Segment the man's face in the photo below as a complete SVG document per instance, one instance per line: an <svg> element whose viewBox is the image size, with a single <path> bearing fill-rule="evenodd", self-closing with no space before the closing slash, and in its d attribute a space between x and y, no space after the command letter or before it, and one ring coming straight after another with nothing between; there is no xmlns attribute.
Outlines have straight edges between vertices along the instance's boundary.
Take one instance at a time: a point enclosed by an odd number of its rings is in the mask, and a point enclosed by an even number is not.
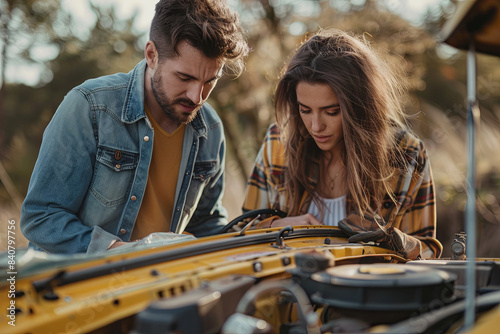
<svg viewBox="0 0 500 334"><path fill-rule="evenodd" d="M219 61L208 58L199 50L195 48L183 40L178 45L178 57L160 60L154 70L151 80L151 88L153 95L167 117L172 120L178 123L188 123L193 120L215 86L222 73L222 68L224 64Z"/></svg>

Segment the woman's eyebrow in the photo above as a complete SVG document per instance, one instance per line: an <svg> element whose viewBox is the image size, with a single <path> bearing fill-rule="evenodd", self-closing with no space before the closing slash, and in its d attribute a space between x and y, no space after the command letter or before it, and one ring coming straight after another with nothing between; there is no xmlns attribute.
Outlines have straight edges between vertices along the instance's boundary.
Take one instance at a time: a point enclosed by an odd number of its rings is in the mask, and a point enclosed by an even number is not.
<svg viewBox="0 0 500 334"><path fill-rule="evenodd" d="M340 104L336 103L337 104L328 105L330 106L320 107L320 109L324 109L339 108L340 106Z"/></svg>
<svg viewBox="0 0 500 334"><path fill-rule="evenodd" d="M327 106L321 107L318 109L325 109L336 108L340 107L340 104L336 103L336 104L329 105ZM301 106L305 108L311 109L310 107L304 104L299 101L296 102Z"/></svg>

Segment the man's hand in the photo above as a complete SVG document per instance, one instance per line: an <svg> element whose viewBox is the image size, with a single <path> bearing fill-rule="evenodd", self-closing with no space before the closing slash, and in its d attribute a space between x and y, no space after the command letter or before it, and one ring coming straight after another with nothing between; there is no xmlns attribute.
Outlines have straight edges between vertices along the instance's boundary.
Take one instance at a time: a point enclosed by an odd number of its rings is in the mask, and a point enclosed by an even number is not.
<svg viewBox="0 0 500 334"><path fill-rule="evenodd" d="M321 222L315 217L311 214L305 214L305 215L289 217L273 220L270 226L271 227L283 227L288 226L311 225L321 225Z"/></svg>
<svg viewBox="0 0 500 334"><path fill-rule="evenodd" d="M108 250L111 249L127 244L127 242L119 241L117 241L113 243L108 249Z"/></svg>
<svg viewBox="0 0 500 334"><path fill-rule="evenodd" d="M371 242L384 243L391 249L402 255L405 258L414 260L420 258L421 254L421 242L416 238L408 235L393 226L386 228L386 223L380 216L367 214L363 218L358 214L351 214L337 224L340 229L349 236L348 242Z"/></svg>

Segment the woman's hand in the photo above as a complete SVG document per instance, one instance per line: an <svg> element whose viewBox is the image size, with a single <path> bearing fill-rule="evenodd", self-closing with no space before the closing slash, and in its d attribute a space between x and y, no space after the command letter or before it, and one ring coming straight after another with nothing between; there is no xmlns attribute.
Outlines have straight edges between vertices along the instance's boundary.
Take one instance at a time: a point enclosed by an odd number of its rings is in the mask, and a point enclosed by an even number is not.
<svg viewBox="0 0 500 334"><path fill-rule="evenodd" d="M339 228L348 235L348 242L370 242L385 243L391 249L395 251L404 257L413 260L421 258L422 246L420 240L403 232L398 229L391 226L387 226L386 222L380 216L376 215L366 214L362 217L354 212L338 223Z"/></svg>
<svg viewBox="0 0 500 334"><path fill-rule="evenodd" d="M303 215L299 216L287 217L280 219L273 220L270 226L271 227L283 227L287 226L310 225L320 225L322 224L317 218L312 215L308 213L308 214Z"/></svg>

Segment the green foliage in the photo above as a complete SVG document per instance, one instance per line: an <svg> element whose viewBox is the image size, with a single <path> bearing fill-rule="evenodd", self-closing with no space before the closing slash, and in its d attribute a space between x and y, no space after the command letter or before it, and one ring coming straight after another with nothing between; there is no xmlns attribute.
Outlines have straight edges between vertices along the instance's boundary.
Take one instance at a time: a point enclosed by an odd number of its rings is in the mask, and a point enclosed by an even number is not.
<svg viewBox="0 0 500 334"><path fill-rule="evenodd" d="M97 18L96 26L92 27L88 39L82 40L74 34L63 31L57 32L53 27L60 25L71 27L71 18L69 13L59 12L56 19L54 15L44 16L39 13L39 6L49 6L52 1L13 2L17 6L10 10L17 15L26 17L27 31L31 30L33 34L29 41L35 41L37 36L42 35L47 42L56 46L59 50L57 57L44 64L51 80L42 86L32 87L19 84L5 84L1 103L2 117L7 126L3 127L3 144L0 150L0 156L16 186L22 194L26 193L30 175L36 159L44 130L66 93L72 88L91 78L120 71L129 71L141 58L142 50L136 49L140 36L132 32L133 19L126 20L119 25L114 24L119 21L111 9L105 10L96 7L92 7ZM26 44L24 55L29 55L29 47L34 44L31 42ZM0 198L7 198L4 193ZM57 12L57 8L49 7Z"/></svg>

